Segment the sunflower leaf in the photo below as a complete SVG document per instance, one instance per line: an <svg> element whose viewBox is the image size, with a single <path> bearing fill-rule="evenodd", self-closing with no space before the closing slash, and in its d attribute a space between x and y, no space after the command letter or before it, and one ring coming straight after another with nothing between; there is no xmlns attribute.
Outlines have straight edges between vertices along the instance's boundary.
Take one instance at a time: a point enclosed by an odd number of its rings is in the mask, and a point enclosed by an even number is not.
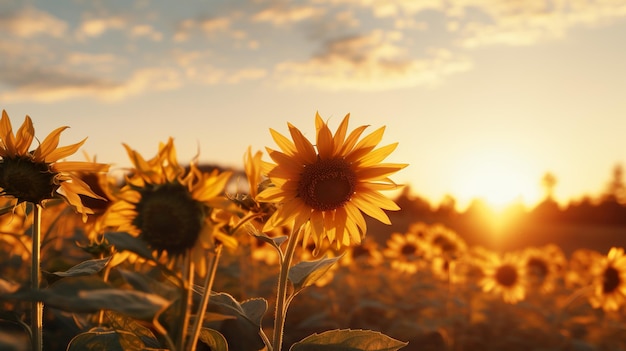
<svg viewBox="0 0 626 351"><path fill-rule="evenodd" d="M108 264L112 257L107 257L107 258L87 260L80 263L72 267L66 271L61 272L61 271L49 273L60 277L70 277L90 275L100 272Z"/></svg>
<svg viewBox="0 0 626 351"><path fill-rule="evenodd" d="M208 313L213 313L235 317L235 318L207 321L205 318L205 326L218 331L230 342L229 347L236 350L257 350L261 348L265 345L260 336L261 320L268 306L267 301L261 298L250 299L240 303L230 295L226 293L212 293L210 299L209 308Z"/></svg>
<svg viewBox="0 0 626 351"><path fill-rule="evenodd" d="M111 244L115 246L118 251L124 251L124 250L132 252L146 259L153 261L155 260L152 254L152 251L146 243L140 239L131 235L131 234L124 232L110 232L104 234L104 238Z"/></svg>
<svg viewBox="0 0 626 351"><path fill-rule="evenodd" d="M171 303L159 295L130 290L114 288L93 276L85 277L67 277L46 289L40 290L20 291L13 294L3 295L1 299L13 299L31 301L43 301L47 306L60 309L68 312L93 313L103 310L112 310L137 319L150 321Z"/></svg>
<svg viewBox="0 0 626 351"><path fill-rule="evenodd" d="M261 232L257 232L259 233L251 233L251 235L264 242L269 244L273 247L278 251L280 252L280 247L288 238L288 236L269 237L265 233Z"/></svg>
<svg viewBox="0 0 626 351"><path fill-rule="evenodd" d="M407 345L408 343L399 341L379 332L367 330L356 330L345 329L341 330L332 330L317 334L313 334L300 341L293 344L289 351L395 351Z"/></svg>
<svg viewBox="0 0 626 351"><path fill-rule="evenodd" d="M228 346L227 342L225 338L221 333L216 330L208 328L202 328L199 336L199 340L206 344L212 351L228 351Z"/></svg>
<svg viewBox="0 0 626 351"><path fill-rule="evenodd" d="M98 327L75 336L68 345L67 350L69 351L96 350L124 351L128 350L133 351L139 351L144 350L145 347L140 338L131 333L122 331L108 330Z"/></svg>
<svg viewBox="0 0 626 351"><path fill-rule="evenodd" d="M342 256L328 258L324 257L314 261L302 261L290 268L288 275L289 280L293 283L296 292L297 292L313 284L325 274Z"/></svg>

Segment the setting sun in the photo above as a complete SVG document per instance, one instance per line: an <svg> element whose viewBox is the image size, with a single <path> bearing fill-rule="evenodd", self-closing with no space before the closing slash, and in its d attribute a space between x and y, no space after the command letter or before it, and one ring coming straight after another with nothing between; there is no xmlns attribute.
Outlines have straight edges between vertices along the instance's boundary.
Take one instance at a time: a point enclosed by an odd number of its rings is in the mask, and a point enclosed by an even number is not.
<svg viewBox="0 0 626 351"><path fill-rule="evenodd" d="M476 198L484 200L494 211L498 212L514 202L521 202L530 206L539 200L540 187L537 175L532 173L526 165L514 153L497 150L481 150L471 153L459 163L459 177L457 187L457 192L461 201Z"/></svg>

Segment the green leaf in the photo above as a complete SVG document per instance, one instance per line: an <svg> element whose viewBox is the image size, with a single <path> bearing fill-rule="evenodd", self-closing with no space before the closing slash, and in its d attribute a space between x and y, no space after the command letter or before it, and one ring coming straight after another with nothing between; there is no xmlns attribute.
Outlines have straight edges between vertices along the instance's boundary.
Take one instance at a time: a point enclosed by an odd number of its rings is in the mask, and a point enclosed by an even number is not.
<svg viewBox="0 0 626 351"><path fill-rule="evenodd" d="M107 258L87 260L80 263L63 272L56 272L50 273L57 276L64 277L70 277L90 275L96 274L106 267L106 266L111 259L111 257L107 257Z"/></svg>
<svg viewBox="0 0 626 351"><path fill-rule="evenodd" d="M292 345L289 351L395 351L407 345L408 343L399 341L381 333L368 330L355 330L346 329L342 330L334 330L328 331L318 334L314 334Z"/></svg>
<svg viewBox="0 0 626 351"><path fill-rule="evenodd" d="M328 258L324 257L315 261L302 261L290 268L288 278L293 284L296 292L297 292L313 284L327 272L342 256Z"/></svg>
<svg viewBox="0 0 626 351"><path fill-rule="evenodd" d="M232 316L236 318L214 321L207 321L205 318L205 325L220 332L229 342L229 348L236 350L257 350L261 348L265 345L260 335L261 321L262 317L267 309L267 301L261 298L253 299L240 303L227 293L212 293L210 299L208 311L206 312Z"/></svg>
<svg viewBox="0 0 626 351"><path fill-rule="evenodd" d="M41 290L23 291L12 294L0 296L3 299L14 299L32 301L43 301L47 306L57 308L68 312L93 313L102 310L112 310L138 319L150 321L171 303L159 295L130 290L118 289L112 287L93 276L86 277L70 277L62 280L48 288Z"/></svg>
<svg viewBox="0 0 626 351"><path fill-rule="evenodd" d="M269 237L265 233L258 231L256 231L252 233L249 233L254 236L256 238L266 243L267 243L273 247L280 253L280 247L288 238L288 236Z"/></svg>
<svg viewBox="0 0 626 351"><path fill-rule="evenodd" d="M150 329L142 325L130 317L122 315L122 314L110 311L106 311L105 314L109 322L111 327L117 331L124 331L136 336L141 339L143 346L159 347L160 343ZM134 342L134 340L125 338L121 338L122 345L126 342Z"/></svg>
<svg viewBox="0 0 626 351"><path fill-rule="evenodd" d="M226 340L224 336L219 332L213 329L207 328L202 328L200 332L199 339L209 347L211 351L228 351L228 345Z"/></svg>
<svg viewBox="0 0 626 351"><path fill-rule="evenodd" d="M152 251L149 247L146 242L125 232L110 232L104 234L104 238L111 244L115 246L118 251L124 251L124 250L133 252L146 259L153 261L155 260L152 254Z"/></svg>
<svg viewBox="0 0 626 351"><path fill-rule="evenodd" d="M121 332L113 330L107 330L98 327L84 333L79 334L72 339L68 345L67 351L140 351L144 350L144 346L140 339L132 334L127 332Z"/></svg>

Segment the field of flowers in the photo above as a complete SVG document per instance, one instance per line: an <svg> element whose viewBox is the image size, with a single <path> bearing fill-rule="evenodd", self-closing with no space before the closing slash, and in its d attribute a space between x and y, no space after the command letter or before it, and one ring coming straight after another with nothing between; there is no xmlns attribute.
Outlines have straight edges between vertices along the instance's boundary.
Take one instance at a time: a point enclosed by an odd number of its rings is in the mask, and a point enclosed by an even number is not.
<svg viewBox="0 0 626 351"><path fill-rule="evenodd" d="M389 177L407 165L383 162L397 144L378 147L385 127L364 136L366 125L348 130L348 115L333 134L319 115L315 117L316 141L308 141L295 126L289 124L289 138L271 129L269 133L280 149L243 153L244 179L235 179L232 171L198 165L194 160L178 161L173 139L160 144L154 157L146 158L124 144L133 166L121 180L110 176L108 165L89 159L84 162L64 160L78 151L84 141L67 146L58 146L63 127L58 128L31 149L36 136L30 117L14 132L7 113L3 111L0 127L0 350L270 350L365 350L626 350L626 259L623 248L613 247L608 253L581 248L566 256L557 245L535 246L501 253L464 242L463 235L441 225L412 221L407 231L383 238L367 230L374 221L391 224L386 212L400 209L381 192L399 187Z"/></svg>

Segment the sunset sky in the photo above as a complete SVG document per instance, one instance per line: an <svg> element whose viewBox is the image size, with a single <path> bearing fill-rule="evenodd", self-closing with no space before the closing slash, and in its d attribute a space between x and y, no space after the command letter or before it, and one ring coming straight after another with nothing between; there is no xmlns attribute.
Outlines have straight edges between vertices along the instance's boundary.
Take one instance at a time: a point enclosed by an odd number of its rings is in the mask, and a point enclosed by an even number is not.
<svg viewBox="0 0 626 351"><path fill-rule="evenodd" d="M368 124L370 132L383 125L387 128L381 146L398 141L398 149L387 160L411 164L392 178L437 205L446 193L456 197L461 207L477 196L497 205L517 199L533 206L542 196L541 177L548 171L557 177L555 197L562 202L602 192L615 165L626 162L626 1L604 0L501 0L312 0L300 1L244 0L200 1L43 1L0 0L0 110L6 109L16 130L28 113L40 139L62 124L72 127L62 134L61 146L89 137L82 150L119 169L130 165L122 142L152 158L161 142L173 136L181 163L189 161L200 151L200 161L242 167L243 155L249 145L256 151L275 146L268 128L287 134L287 122L294 124L314 141L314 117L317 110L334 130L345 114L351 113L351 127Z"/></svg>

